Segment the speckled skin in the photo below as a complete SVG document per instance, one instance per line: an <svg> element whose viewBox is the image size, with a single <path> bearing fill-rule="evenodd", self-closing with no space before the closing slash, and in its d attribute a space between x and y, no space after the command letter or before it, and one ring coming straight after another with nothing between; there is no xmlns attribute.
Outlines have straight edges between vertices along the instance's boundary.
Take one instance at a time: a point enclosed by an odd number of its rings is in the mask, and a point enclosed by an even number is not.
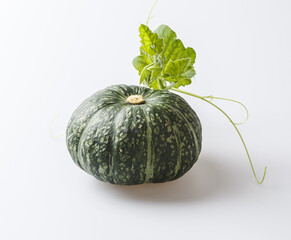
<svg viewBox="0 0 291 240"><path fill-rule="evenodd" d="M184 99L179 96L168 91L154 90L139 86L115 85L97 92L83 102L73 114L68 124L66 136L68 149L75 163L85 171L101 181L122 185L130 185L148 183L156 183L174 180L185 174L195 163L201 150L201 124L196 114ZM142 104L130 104L125 100L131 95L141 95L146 101Z"/></svg>

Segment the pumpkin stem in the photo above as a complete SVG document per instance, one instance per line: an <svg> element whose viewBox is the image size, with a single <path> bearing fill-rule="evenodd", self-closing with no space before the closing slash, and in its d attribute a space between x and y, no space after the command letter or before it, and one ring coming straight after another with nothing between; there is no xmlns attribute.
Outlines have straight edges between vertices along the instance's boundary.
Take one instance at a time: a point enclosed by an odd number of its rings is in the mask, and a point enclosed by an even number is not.
<svg viewBox="0 0 291 240"><path fill-rule="evenodd" d="M210 104L216 108L226 116L233 126L238 134L242 142L248 158L254 176L258 184L262 184L265 178L266 174L267 167L265 165L264 172L264 173L261 181L259 181L257 177L252 163L251 158L246 145L241 134L236 125L228 115L219 107L213 103L211 101L213 99L221 99L225 100L232 101L236 102L240 104L246 109L248 115L248 112L246 108L243 104L239 102L234 100L221 98L217 98L212 96L203 97L192 93L175 88L172 88L171 90L186 94L200 99ZM210 101L206 99L206 98L210 98L211 99ZM244 123L246 121L245 119Z"/></svg>
<svg viewBox="0 0 291 240"><path fill-rule="evenodd" d="M141 104L145 103L145 101L141 95L133 95L129 96L126 100L128 102L132 104Z"/></svg>

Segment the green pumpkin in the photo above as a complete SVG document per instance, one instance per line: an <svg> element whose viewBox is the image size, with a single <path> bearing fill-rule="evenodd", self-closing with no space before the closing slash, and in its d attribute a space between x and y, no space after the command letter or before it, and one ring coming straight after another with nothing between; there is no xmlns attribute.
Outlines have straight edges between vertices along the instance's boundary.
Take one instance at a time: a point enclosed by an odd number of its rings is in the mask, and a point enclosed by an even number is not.
<svg viewBox="0 0 291 240"><path fill-rule="evenodd" d="M196 114L186 101L181 97L168 91L151 89L139 86L115 85L95 93L81 104L73 114L68 124L66 135L68 149L75 163L85 171L101 181L122 185L130 185L148 183L157 183L175 180L185 174L195 163L201 150L201 124Z"/></svg>

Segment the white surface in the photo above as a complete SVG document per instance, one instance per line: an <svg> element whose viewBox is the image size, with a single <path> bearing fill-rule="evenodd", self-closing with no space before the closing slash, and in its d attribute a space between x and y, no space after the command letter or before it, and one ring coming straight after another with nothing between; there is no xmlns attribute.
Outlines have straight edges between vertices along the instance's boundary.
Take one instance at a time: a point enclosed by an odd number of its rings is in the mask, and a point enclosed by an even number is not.
<svg viewBox="0 0 291 240"><path fill-rule="evenodd" d="M61 114L54 124L53 130L54 134L62 133L71 114L82 101L94 92L112 84L138 84L138 76L131 64L132 58L137 55L139 46L138 27L146 18L154 1L84 1L36 1L21 1L5 0L0 3L0 70L1 87L0 102L1 106L0 191L0 239L6 240L85 239L246 239L291 239L290 227L291 177L290 77L291 55L290 13L291 1L252 0L192 1L159 1L149 25L153 29L163 23L172 27L187 46L191 46L197 51L196 76L192 85L185 89L201 95L213 95L239 99L247 105L251 114L248 123L240 128L249 148L258 176L262 175L264 165L269 166L266 180L262 186L255 183L241 143L233 128L224 116L206 103L190 97L185 97L198 114L203 124L203 150L199 160L185 176L174 182L162 184L128 187L119 187L99 182L76 167L72 161L66 148L64 137L56 140L49 137L48 130L50 122L57 113ZM244 119L239 106L218 102L236 120Z"/></svg>

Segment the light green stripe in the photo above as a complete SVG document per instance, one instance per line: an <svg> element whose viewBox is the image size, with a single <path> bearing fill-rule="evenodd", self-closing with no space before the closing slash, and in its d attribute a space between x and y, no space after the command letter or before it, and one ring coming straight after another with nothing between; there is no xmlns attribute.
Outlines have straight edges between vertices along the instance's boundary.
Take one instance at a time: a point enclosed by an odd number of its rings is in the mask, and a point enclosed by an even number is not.
<svg viewBox="0 0 291 240"><path fill-rule="evenodd" d="M175 168L175 176L177 176L179 169L180 171L182 159L181 156L181 148L182 148L181 144L180 133L175 123L174 123L172 128L173 128L174 131L177 144L177 148L179 152L178 153L178 157L177 162Z"/></svg>
<svg viewBox="0 0 291 240"><path fill-rule="evenodd" d="M149 180L153 178L153 169L152 152L152 131L149 123L150 121L149 117L145 109L141 108L144 113L146 119L147 131L147 162L145 172L145 182L149 182Z"/></svg>
<svg viewBox="0 0 291 240"><path fill-rule="evenodd" d="M122 115L121 117L121 119L123 115L125 116L127 116L127 113L122 112L126 109L122 106L114 113L113 113L114 115L112 119L112 125L110 130L108 134L110 134L110 139L113 153L119 151L116 149L118 142L118 136L117 138L116 133L117 131L116 126L119 125L120 121L117 120L121 120L120 119L119 115ZM109 152L109 163L108 161L109 167L109 174L108 178L112 180L113 183L118 184L118 182L113 174L114 161L113 154Z"/></svg>
<svg viewBox="0 0 291 240"><path fill-rule="evenodd" d="M87 172L91 172L90 169L85 166L85 163L81 153L83 151L82 144L83 146L83 141L86 134L86 132L88 128L98 112L98 111L94 113L89 120L86 125L82 132L82 133L79 139L77 154L77 159L81 167Z"/></svg>

